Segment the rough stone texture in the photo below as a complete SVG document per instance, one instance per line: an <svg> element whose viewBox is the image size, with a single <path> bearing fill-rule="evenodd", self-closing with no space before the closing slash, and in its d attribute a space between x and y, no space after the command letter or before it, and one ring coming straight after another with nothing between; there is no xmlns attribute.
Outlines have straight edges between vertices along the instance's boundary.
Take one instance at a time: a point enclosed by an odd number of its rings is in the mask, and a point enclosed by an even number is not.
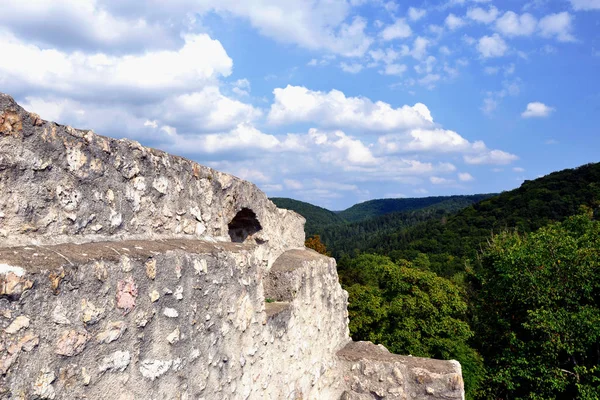
<svg viewBox="0 0 600 400"><path fill-rule="evenodd" d="M304 246L304 218L291 211L279 209L253 184L182 158L141 146L137 141L117 140L43 120L19 107L11 97L0 93L0 209L0 247L24 244L49 244L86 241L185 237L230 241L250 240L272 251L271 262L285 249ZM230 232L229 226L239 212L241 227ZM243 223L251 216L247 210L254 214L259 225L254 227Z"/></svg>
<svg viewBox="0 0 600 400"><path fill-rule="evenodd" d="M301 399L463 399L463 386L459 363L393 355L380 346L364 342L352 343L348 334L347 293L340 288L334 260L304 248L303 219L291 211L277 209L254 185L182 159L123 140L118 141L44 121L20 108L8 96L0 95L0 320L0 399L9 399Z"/></svg>

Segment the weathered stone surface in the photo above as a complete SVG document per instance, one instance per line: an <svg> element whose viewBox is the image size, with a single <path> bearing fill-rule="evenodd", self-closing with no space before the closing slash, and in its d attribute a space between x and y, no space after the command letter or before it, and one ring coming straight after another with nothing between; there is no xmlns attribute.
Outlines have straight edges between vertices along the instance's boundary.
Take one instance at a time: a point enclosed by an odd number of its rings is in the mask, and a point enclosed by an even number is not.
<svg viewBox="0 0 600 400"><path fill-rule="evenodd" d="M21 109L8 96L0 95L0 296L2 336L0 342L0 398L95 399L224 399L462 399L463 387L459 364L455 362L396 356L373 344L351 343L348 332L347 293L340 287L334 260L304 248L303 219L291 211L279 210L254 185L183 159L124 140L115 140L45 121Z"/></svg>
<svg viewBox="0 0 600 400"><path fill-rule="evenodd" d="M47 244L88 241L110 236L115 239L136 239L185 237L232 241L248 240L264 246L271 261L287 248L304 247L303 218L294 212L279 209L253 184L182 158L142 146L131 140L117 140L45 121L19 107L11 97L0 93L0 193L0 211L4 215L0 229L0 247L26 243Z"/></svg>
<svg viewBox="0 0 600 400"><path fill-rule="evenodd" d="M30 319L26 316L18 316L4 331L9 334L14 334L18 332L22 329L29 327L30 321Z"/></svg>
<svg viewBox="0 0 600 400"><path fill-rule="evenodd" d="M88 340L88 335L86 331L82 330L79 331L75 330L70 330L62 333L56 344L55 353L59 355L70 357L80 354L83 351Z"/></svg>

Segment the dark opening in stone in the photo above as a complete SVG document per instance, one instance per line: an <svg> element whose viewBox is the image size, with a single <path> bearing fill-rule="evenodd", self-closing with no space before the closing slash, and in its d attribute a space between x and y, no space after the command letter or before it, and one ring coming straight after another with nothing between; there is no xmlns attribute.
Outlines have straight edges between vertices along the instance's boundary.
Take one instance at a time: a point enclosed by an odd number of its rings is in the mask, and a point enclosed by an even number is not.
<svg viewBox="0 0 600 400"><path fill-rule="evenodd" d="M261 230L262 228L254 212L248 208L242 208L228 225L230 238L232 242L244 242L250 236Z"/></svg>

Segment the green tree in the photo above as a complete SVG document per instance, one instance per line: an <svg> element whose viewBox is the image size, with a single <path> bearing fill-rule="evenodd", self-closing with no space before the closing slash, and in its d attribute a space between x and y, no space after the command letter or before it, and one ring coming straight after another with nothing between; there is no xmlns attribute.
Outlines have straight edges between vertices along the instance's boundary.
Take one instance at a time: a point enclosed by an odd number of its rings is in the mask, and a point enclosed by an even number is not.
<svg viewBox="0 0 600 400"><path fill-rule="evenodd" d="M511 399L598 399L600 392L600 222L591 220L591 215L582 215L569 218L563 222L550 225L528 235L506 233L496 236L482 256L482 268L478 275L479 284L473 324L479 349L486 362L488 376L485 381L486 398Z"/></svg>
<svg viewBox="0 0 600 400"><path fill-rule="evenodd" d="M368 340L385 345L391 352L416 356L446 359L457 359L462 365L466 388L470 399L475 392L483 373L480 357L467 343L472 336L472 332L466 320L467 306L460 291L453 283L430 272L413 267L408 261L392 262L388 257L363 254L352 260L346 259L343 268L344 278L354 283L346 287L349 293L349 303L350 330L354 340Z"/></svg>

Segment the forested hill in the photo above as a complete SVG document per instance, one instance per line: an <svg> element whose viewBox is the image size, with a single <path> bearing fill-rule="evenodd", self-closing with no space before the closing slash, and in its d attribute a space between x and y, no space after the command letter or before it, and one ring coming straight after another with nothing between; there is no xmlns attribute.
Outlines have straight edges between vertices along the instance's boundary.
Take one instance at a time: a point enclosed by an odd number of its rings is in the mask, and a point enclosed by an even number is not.
<svg viewBox="0 0 600 400"><path fill-rule="evenodd" d="M305 231L308 236L320 233L323 226L339 224L343 224L345 221L335 213L324 208L300 201L287 198L280 198L274 197L269 199L272 201L280 208L292 210L303 216L306 220Z"/></svg>
<svg viewBox="0 0 600 400"><path fill-rule="evenodd" d="M306 221L305 229L307 236L318 234L326 237L330 246L334 246L331 239L343 238L345 243L337 248L337 253L343 249L347 250L349 243L355 240L363 241L365 234L379 234L383 232L407 227L426 220L436 215L442 215L455 212L477 202L493 196L492 194L477 194L478 195L443 196L419 198L393 199L383 199L373 200L357 204L345 210L336 213L321 207L304 202L288 198L269 198L279 207L295 211L305 217Z"/></svg>
<svg viewBox="0 0 600 400"><path fill-rule="evenodd" d="M347 221L352 222L360 221L379 216L391 213L413 211L434 206L438 209L459 209L493 196L495 194L477 194L474 195L439 196L419 198L400 198L378 199L368 201L356 204L345 210L338 212L338 215Z"/></svg>
<svg viewBox="0 0 600 400"><path fill-rule="evenodd" d="M465 264L473 260L483 244L490 239L491 235L509 229L515 229L521 233L531 232L554 221L560 221L579 212L581 206L586 206L597 210L600 205L600 163L595 163L556 172L532 181L526 181L518 188L469 206L451 217L432 220L404 230L400 230L379 236L360 245L361 251L374 252L390 256L394 260L405 259L412 260L420 253L426 254L431 262L431 269L440 275L448 277L464 270Z"/></svg>

